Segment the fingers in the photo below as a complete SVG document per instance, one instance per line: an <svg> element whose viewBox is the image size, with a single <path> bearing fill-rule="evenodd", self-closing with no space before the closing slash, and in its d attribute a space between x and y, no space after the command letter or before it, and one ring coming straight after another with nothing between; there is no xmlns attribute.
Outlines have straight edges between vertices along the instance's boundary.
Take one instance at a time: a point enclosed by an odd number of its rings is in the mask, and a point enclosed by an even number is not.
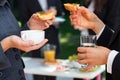
<svg viewBox="0 0 120 80"><path fill-rule="evenodd" d="M78 56L79 60L84 59L86 58L86 54L84 53L78 53Z"/></svg>
<svg viewBox="0 0 120 80"><path fill-rule="evenodd" d="M79 53L86 52L87 50L87 48L85 47L78 47L77 50Z"/></svg>
<svg viewBox="0 0 120 80"><path fill-rule="evenodd" d="M48 39L45 39L37 45L35 45L35 48L40 48L48 42Z"/></svg>
<svg viewBox="0 0 120 80"><path fill-rule="evenodd" d="M80 23L78 21L78 15L71 15L70 18L71 24L75 26L79 26Z"/></svg>
<svg viewBox="0 0 120 80"><path fill-rule="evenodd" d="M77 61L81 64L85 64L88 63L90 55L89 57L88 54L89 56L89 51L86 50L89 49L84 47L80 47L76 50L78 50L78 55L79 61Z"/></svg>
<svg viewBox="0 0 120 80"><path fill-rule="evenodd" d="M34 13L31 17L34 19L39 20L40 20L40 19L37 14L38 13Z"/></svg>
<svg viewBox="0 0 120 80"><path fill-rule="evenodd" d="M46 23L50 25L54 24L53 23L53 21L51 20L47 20Z"/></svg>
<svg viewBox="0 0 120 80"><path fill-rule="evenodd" d="M30 41L23 41L22 44L21 43L19 49L23 50L23 51L27 52L41 48L44 44L45 45L48 40L49 39L44 39L43 41L36 45L35 46L34 42L29 40Z"/></svg>
<svg viewBox="0 0 120 80"><path fill-rule="evenodd" d="M44 25L42 26L41 27L42 30L50 27L51 24L52 26L53 22L50 20L46 20L45 22L44 20Z"/></svg>
<svg viewBox="0 0 120 80"><path fill-rule="evenodd" d="M31 50L35 50L40 48L44 45L45 45L48 40L49 39L44 39L43 41L36 45L31 46L29 49L31 52Z"/></svg>
<svg viewBox="0 0 120 80"><path fill-rule="evenodd" d="M44 28L48 28L49 26L48 22L47 24L46 22L44 25Z"/></svg>
<svg viewBox="0 0 120 80"><path fill-rule="evenodd" d="M78 60L78 63L83 64L88 64L88 63L87 59L81 59L83 60Z"/></svg>
<svg viewBox="0 0 120 80"><path fill-rule="evenodd" d="M80 10L78 10L80 14L81 13L81 15L83 15L86 19L89 19L89 17L91 16L91 14L89 14L90 12L88 9L82 6L79 8ZM89 13L88 12L89 12Z"/></svg>

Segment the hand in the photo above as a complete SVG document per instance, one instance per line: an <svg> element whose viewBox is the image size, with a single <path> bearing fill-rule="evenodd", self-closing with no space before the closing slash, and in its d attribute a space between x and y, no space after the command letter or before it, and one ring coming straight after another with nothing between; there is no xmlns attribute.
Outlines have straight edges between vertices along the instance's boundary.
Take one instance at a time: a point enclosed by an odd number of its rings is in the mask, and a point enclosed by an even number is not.
<svg viewBox="0 0 120 80"><path fill-rule="evenodd" d="M100 32L104 25L104 23L92 12L86 8L84 7L79 7L79 9L78 7L76 11L71 11L70 20L71 20L71 24L75 26L75 28L79 29L83 28L81 29L86 28L91 29L97 34Z"/></svg>
<svg viewBox="0 0 120 80"><path fill-rule="evenodd" d="M34 45L34 42L29 40L30 41L24 41L19 37L15 35L11 35L13 36L10 36L6 38L1 41L1 45L3 49L4 52L8 50L10 48L16 48L24 51L27 52L37 49L38 49L44 45L44 44L49 40L45 39L40 43L36 45Z"/></svg>
<svg viewBox="0 0 120 80"><path fill-rule="evenodd" d="M99 46L95 47L96 48L92 47L80 47L76 50L78 50L78 58L79 58L78 62L81 64L88 64L88 67L85 69L87 70L94 66L98 65L102 65L107 63L108 56L111 50L110 50L107 48Z"/></svg>
<svg viewBox="0 0 120 80"><path fill-rule="evenodd" d="M30 29L35 30L43 30L49 27L49 26L53 24L53 22L54 16L53 19L49 20L41 20L38 16L37 14L33 14L27 23L27 25L28 25Z"/></svg>

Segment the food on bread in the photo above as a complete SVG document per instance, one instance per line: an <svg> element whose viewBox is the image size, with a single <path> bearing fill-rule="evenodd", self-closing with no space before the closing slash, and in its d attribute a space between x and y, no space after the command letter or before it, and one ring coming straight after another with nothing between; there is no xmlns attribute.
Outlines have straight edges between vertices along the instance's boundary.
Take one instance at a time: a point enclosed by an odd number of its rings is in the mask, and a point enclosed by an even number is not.
<svg viewBox="0 0 120 80"><path fill-rule="evenodd" d="M65 3L64 6L66 10L71 11L77 10L77 7L79 7L79 4L73 3Z"/></svg>
<svg viewBox="0 0 120 80"><path fill-rule="evenodd" d="M42 20L47 20L51 19L56 15L57 11L55 10L48 10L44 12L37 12L38 17Z"/></svg>

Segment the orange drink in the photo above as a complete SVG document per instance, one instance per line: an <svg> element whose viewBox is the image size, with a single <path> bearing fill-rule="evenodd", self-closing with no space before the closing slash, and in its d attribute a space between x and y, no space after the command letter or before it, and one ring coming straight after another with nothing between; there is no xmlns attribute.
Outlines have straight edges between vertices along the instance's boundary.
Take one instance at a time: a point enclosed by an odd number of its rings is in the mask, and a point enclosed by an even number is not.
<svg viewBox="0 0 120 80"><path fill-rule="evenodd" d="M56 46L52 44L46 44L43 48L42 53L43 51L44 57L45 64L46 63L55 63L56 61L55 57L56 53Z"/></svg>
<svg viewBox="0 0 120 80"><path fill-rule="evenodd" d="M45 61L51 62L55 62L55 50L46 50L45 52L44 50L44 55Z"/></svg>

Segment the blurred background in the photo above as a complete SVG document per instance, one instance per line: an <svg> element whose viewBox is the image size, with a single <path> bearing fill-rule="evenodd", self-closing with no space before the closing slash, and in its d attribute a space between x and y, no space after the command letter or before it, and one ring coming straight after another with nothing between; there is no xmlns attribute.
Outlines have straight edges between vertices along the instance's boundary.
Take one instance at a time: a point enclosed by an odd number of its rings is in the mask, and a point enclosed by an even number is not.
<svg viewBox="0 0 120 80"><path fill-rule="evenodd" d="M58 57L62 59L64 59L69 58L67 57L73 54L76 54L77 52L76 51L78 50L76 50L79 45L79 41L80 31L73 29L73 28L70 23L69 16L69 12L65 10L63 4L66 3L79 3L80 5L84 5L84 0L61 0L62 2L62 6L64 10L65 16L64 15L65 21L65 22L60 25L60 30L59 28L60 32L60 37L61 51L60 55ZM18 10L17 7L18 7L17 4L16 0L7 0L10 2L11 6L11 8L18 21L19 25L21 26L20 18L19 13L17 10ZM28 56L26 53L24 56Z"/></svg>
<svg viewBox="0 0 120 80"><path fill-rule="evenodd" d="M78 30L73 29L72 25L70 24L69 15L69 11L65 10L64 6L63 5L65 3L77 3L81 5L85 5L85 0L61 0L62 2L62 3L63 10L65 14L64 19L65 17L65 22L63 22L60 26L59 31L61 32L59 32L61 51L58 57L58 58L63 59L68 59L68 57L74 54L77 54L77 47L80 46L80 38L79 40L80 36L80 31ZM18 5L16 1L18 0L7 0L10 2L11 8L18 21L18 24L21 26L22 25L20 21L20 18L18 10ZM22 56L29 56L29 54L25 54ZM105 77L105 73L103 73L104 78Z"/></svg>

